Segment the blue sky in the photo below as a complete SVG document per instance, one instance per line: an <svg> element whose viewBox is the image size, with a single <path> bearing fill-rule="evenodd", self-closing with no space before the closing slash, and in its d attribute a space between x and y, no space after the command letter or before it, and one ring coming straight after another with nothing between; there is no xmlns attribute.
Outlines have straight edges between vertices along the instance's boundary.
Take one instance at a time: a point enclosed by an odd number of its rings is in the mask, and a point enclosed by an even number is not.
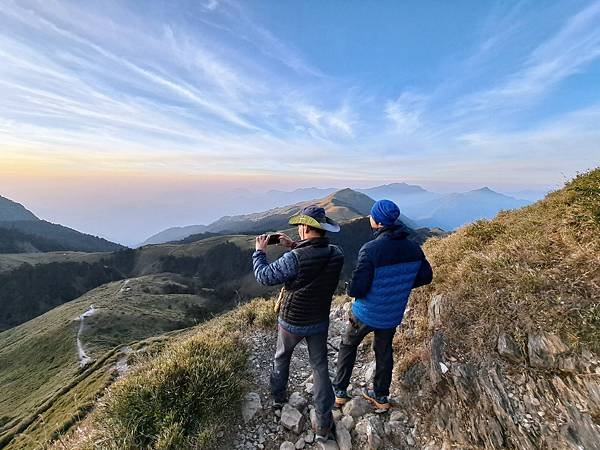
<svg viewBox="0 0 600 450"><path fill-rule="evenodd" d="M184 191L202 193L217 188L291 188L309 185L334 186L364 186L404 180L442 191L489 186L507 192L556 186L575 173L598 165L600 149L600 1L521 2L463 1L304 1L56 1L0 0L0 177L4 179L3 194L56 212L48 196L69 198L84 184L93 195L136 177L136 198L187 179ZM116 188L106 198L107 205L126 194Z"/></svg>

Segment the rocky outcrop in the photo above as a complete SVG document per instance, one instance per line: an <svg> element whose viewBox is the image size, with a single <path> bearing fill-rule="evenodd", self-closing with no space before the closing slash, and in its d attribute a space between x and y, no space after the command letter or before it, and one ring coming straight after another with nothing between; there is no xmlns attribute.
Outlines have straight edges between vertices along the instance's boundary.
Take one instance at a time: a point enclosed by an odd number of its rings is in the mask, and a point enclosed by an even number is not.
<svg viewBox="0 0 600 450"><path fill-rule="evenodd" d="M420 398L409 395L411 386L398 396L408 403L405 410L422 412L422 421L414 420L414 428L419 428L414 445L424 448L442 448L452 446L462 448L575 449L600 449L600 361L589 351L574 352L559 336L543 331L532 332L527 337L525 354L509 333L499 333L497 349L505 362L488 357L477 361L453 361L445 355L443 331L435 328L430 345L428 378L419 385L431 393ZM432 300L437 306L429 308L429 324L439 323L436 317L440 312L441 296ZM388 433L395 436L396 416L386 424Z"/></svg>
<svg viewBox="0 0 600 450"><path fill-rule="evenodd" d="M306 347L300 344L293 357L290 384L292 393L282 412L274 413L263 406L240 432L235 449L319 449L342 450L359 449L448 450L452 448L469 449L496 449L501 448L558 450L569 449L600 450L600 361L591 351L571 349L559 336L544 332L533 332L519 342L509 333L498 333L497 351L476 360L451 356L440 320L444 304L443 297L438 295L435 307L430 308L431 337L426 355L413 363L402 373L395 373L391 402L395 405L389 412L377 411L360 395L358 387L368 385L372 370L373 353L367 342L359 348L357 362L349 392L355 397L341 409L334 412L336 424L336 439L323 443L314 443L313 423L316 418L311 396L303 392L312 382ZM268 405L268 372L263 369L270 364L275 340L274 334L267 336L257 336L253 345L258 351L251 361L256 370L257 383L261 386L262 405ZM334 373L339 338L345 327L348 307L347 303L332 310L330 330L330 372Z"/></svg>

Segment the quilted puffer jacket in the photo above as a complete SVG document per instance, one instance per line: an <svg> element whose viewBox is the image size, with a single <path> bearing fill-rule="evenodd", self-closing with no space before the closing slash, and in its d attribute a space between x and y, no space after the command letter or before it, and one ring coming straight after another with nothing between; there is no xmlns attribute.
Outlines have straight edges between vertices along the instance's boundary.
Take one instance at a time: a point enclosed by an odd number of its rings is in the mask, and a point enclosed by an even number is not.
<svg viewBox="0 0 600 450"><path fill-rule="evenodd" d="M408 233L398 226L381 228L377 233L375 239L363 245L359 253L357 264L348 287L348 295L356 298L351 309L356 318L370 327L378 329L386 329L393 328L400 324L412 289L430 283L432 279L432 269L423 252L418 244L407 239Z"/></svg>

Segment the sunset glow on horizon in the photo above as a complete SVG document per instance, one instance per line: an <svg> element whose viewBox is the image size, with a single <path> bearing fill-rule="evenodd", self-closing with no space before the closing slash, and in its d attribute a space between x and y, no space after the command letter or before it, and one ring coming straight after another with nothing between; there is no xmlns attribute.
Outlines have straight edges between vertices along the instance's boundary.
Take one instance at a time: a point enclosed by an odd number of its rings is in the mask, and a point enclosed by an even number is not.
<svg viewBox="0 0 600 450"><path fill-rule="evenodd" d="M0 194L23 204L44 218L128 244L168 226L203 223L227 213L238 189L255 192L306 187L364 187L403 181L445 193L487 186L508 193L524 190L546 191L561 186L566 179L600 164L600 3L596 1L490 3L470 1L441 3L381 2L377 8L366 2L244 2L214 0L202 2L163 2L99 1L0 1Z"/></svg>

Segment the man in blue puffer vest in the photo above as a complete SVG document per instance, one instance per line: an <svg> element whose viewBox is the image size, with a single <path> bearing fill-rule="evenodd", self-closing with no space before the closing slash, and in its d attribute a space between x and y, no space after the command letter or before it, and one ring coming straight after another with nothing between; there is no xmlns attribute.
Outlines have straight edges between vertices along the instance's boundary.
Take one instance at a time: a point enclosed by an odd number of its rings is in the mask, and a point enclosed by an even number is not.
<svg viewBox="0 0 600 450"><path fill-rule="evenodd" d="M400 214L398 206L389 199L375 202L371 210L370 221L375 233L375 239L363 245L359 252L357 265L348 286L348 295L355 298L349 320L349 324L341 339L337 365L337 374L333 383L336 395L336 405L341 406L350 400L347 390L357 353L357 348L367 334L374 332L374 346L376 365L373 384L373 389L365 388L361 394L379 409L390 409L390 404L388 398L392 375L393 361L392 342L397 326L401 323L411 290L417 287L432 283L432 269L419 245L407 239L408 234L400 224L395 224Z"/></svg>

